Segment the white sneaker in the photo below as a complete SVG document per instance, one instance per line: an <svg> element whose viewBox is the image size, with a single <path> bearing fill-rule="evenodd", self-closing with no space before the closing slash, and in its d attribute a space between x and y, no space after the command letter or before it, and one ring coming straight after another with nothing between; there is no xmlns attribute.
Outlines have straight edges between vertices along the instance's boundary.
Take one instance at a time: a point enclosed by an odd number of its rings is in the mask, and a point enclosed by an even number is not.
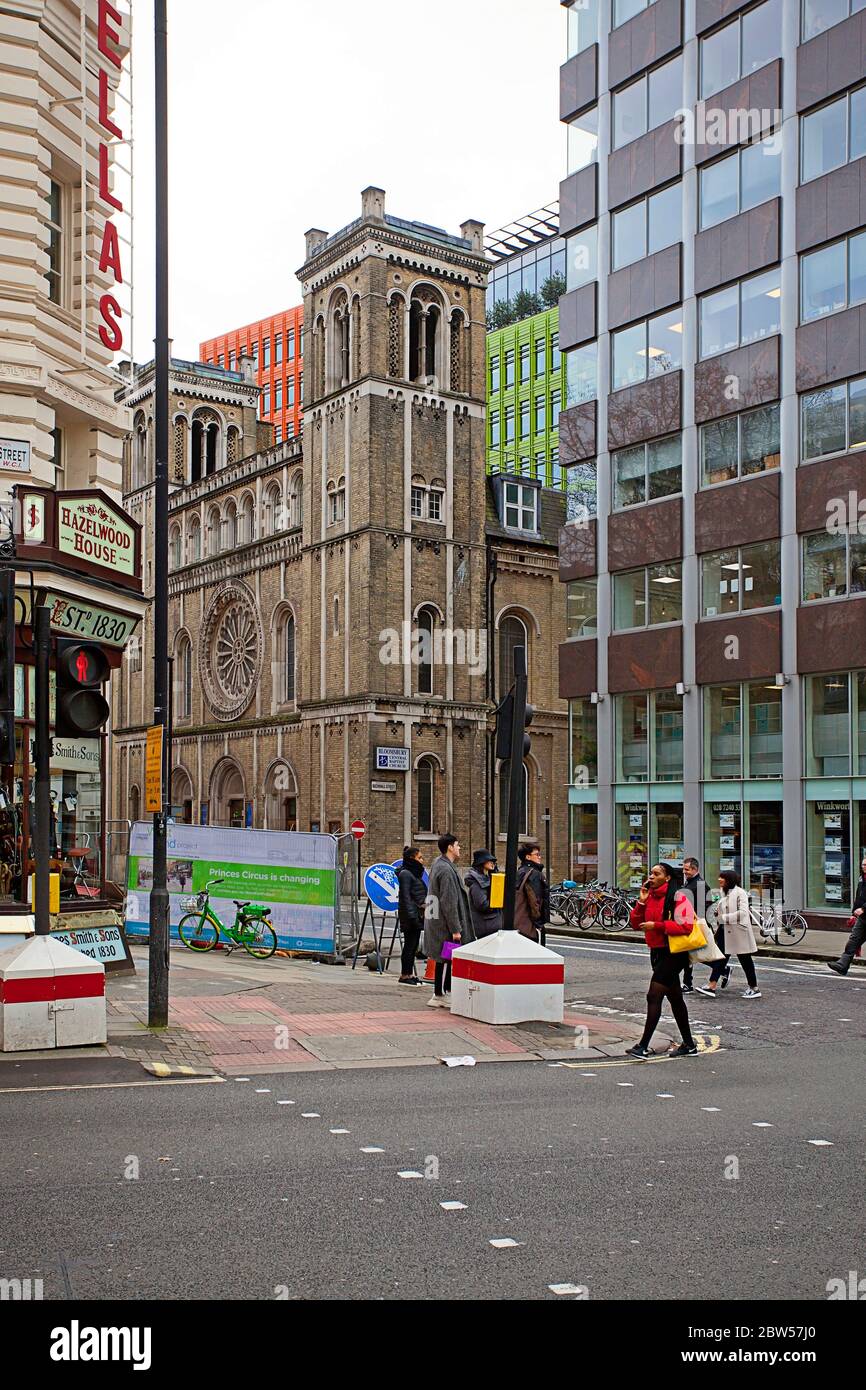
<svg viewBox="0 0 866 1390"><path fill-rule="evenodd" d="M432 1007L445 1008L449 1007L448 1000L441 996L437 996L434 994L427 1002L427 1007Z"/></svg>
<svg viewBox="0 0 866 1390"><path fill-rule="evenodd" d="M745 999L758 999L762 997L761 990L750 988L743 992L742 997Z"/></svg>

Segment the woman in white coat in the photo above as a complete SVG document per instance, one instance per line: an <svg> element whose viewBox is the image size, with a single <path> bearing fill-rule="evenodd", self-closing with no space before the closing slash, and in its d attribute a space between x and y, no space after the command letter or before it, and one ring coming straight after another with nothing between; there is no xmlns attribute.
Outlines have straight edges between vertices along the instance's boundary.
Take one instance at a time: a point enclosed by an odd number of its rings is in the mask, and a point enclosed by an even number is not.
<svg viewBox="0 0 866 1390"><path fill-rule="evenodd" d="M762 997L758 988L754 960L757 947L750 915L748 896L740 884L738 876L732 871L723 871L718 879L722 894L715 906L717 943L724 952L724 958L713 965L708 985L700 987L701 994L715 996L720 977L726 987L730 975L729 958L735 953L745 974L747 985L742 997L748 999L757 999Z"/></svg>

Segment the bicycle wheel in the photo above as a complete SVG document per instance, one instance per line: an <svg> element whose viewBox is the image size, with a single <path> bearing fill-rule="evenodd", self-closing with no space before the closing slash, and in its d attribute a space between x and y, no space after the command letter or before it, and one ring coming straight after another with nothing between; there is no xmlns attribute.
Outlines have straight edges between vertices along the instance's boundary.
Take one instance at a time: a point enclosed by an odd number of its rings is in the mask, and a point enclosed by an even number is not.
<svg viewBox="0 0 866 1390"><path fill-rule="evenodd" d="M600 919L603 905L594 898L590 898L582 903L581 908L581 916L580 925L582 929L586 930L594 926L601 925Z"/></svg>
<svg viewBox="0 0 866 1390"><path fill-rule="evenodd" d="M623 931L629 927L630 911L622 899L618 899L605 905L601 923L602 927L606 930L617 931Z"/></svg>
<svg viewBox="0 0 866 1390"><path fill-rule="evenodd" d="M582 912L583 902L579 897L569 896L565 901L562 908L562 916L567 925L575 929L586 930L588 925L584 923Z"/></svg>
<svg viewBox="0 0 866 1390"><path fill-rule="evenodd" d="M217 929L212 923L197 914L189 914L181 919L178 928L180 939L189 949L196 951L211 951L217 943L219 936Z"/></svg>
<svg viewBox="0 0 866 1390"><path fill-rule="evenodd" d="M792 910L786 910L781 913L778 929L774 934L776 942L781 945L792 946L798 944L804 939L807 929L807 923L804 917L799 912Z"/></svg>
<svg viewBox="0 0 866 1390"><path fill-rule="evenodd" d="M271 957L277 949L277 937L273 928L267 924L262 924L261 936L253 938L242 937L242 943L245 950L252 956L258 959L266 959Z"/></svg>

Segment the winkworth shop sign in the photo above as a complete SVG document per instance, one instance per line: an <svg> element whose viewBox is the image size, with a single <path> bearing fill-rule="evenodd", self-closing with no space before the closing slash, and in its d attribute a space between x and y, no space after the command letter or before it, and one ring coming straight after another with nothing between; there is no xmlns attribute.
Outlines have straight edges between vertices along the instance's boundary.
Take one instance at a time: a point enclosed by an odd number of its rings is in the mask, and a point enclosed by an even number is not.
<svg viewBox="0 0 866 1390"><path fill-rule="evenodd" d="M231 926L235 917L234 899L271 905L271 921L281 949L329 954L335 951L338 881L337 864L337 841L330 836L303 833L236 830L204 826L170 825L168 837L168 879L172 939L178 939L177 925L187 910L180 901L204 890L209 881L223 879L211 892L211 904L222 921ZM131 830L127 880L126 927L127 937L143 936L148 931L152 875L152 826L138 823Z"/></svg>

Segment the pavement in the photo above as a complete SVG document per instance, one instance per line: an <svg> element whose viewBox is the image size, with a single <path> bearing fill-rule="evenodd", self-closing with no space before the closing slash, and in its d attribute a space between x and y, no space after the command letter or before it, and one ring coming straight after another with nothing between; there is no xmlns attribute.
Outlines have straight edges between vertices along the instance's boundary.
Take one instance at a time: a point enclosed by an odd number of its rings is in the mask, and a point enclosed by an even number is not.
<svg viewBox="0 0 866 1390"><path fill-rule="evenodd" d="M637 933L584 932L553 926L549 945L564 947L566 956L566 1007L562 1024L490 1025L427 1007L432 985L413 990L397 985L398 961L383 976L367 970L361 958L357 969L277 956L261 963L240 952L198 955L177 944L171 950L169 1027L152 1031L147 1024L147 947L132 946L136 977L107 977L107 1046L26 1053L27 1063L42 1064L107 1057L135 1064L151 1077L164 1080L216 1075L229 1077L366 1068L440 1066L446 1057L472 1056L477 1064L508 1061L576 1062L619 1058L642 1034L642 1010L595 1012L572 1001L577 987L577 959L568 942L608 942L607 949L626 950L642 962L646 952ZM843 938L835 932L809 932L800 947L761 947L760 957L784 957L802 962L837 958ZM695 1029L701 1049L714 1050L720 1042L710 1020L710 1027ZM678 1040L677 1029L666 1013L657 1036L662 1046ZM21 1054L0 1054L0 1090L10 1061L21 1060Z"/></svg>
<svg viewBox="0 0 866 1390"><path fill-rule="evenodd" d="M159 1031L147 1027L147 948L133 946L136 979L107 977L108 1046L26 1053L26 1062L43 1064L59 1057L86 1060L100 1055L137 1063L159 1078L178 1078L211 1073L229 1076L340 1070L357 1068L441 1065L444 1057L474 1056L476 1063L561 1059L582 1060L618 1056L640 1036L641 1026L632 1019L601 1019L578 1008L566 1008L563 1024L531 1023L496 1027L428 1007L432 985L411 989L397 985L397 962L384 976L369 972L361 961L357 969L275 957L260 963L240 953L196 955L180 945L171 949L169 1028ZM0 1090L9 1061L21 1061L21 1054L0 1054ZM664 1029L659 1037L672 1039L673 1033Z"/></svg>

